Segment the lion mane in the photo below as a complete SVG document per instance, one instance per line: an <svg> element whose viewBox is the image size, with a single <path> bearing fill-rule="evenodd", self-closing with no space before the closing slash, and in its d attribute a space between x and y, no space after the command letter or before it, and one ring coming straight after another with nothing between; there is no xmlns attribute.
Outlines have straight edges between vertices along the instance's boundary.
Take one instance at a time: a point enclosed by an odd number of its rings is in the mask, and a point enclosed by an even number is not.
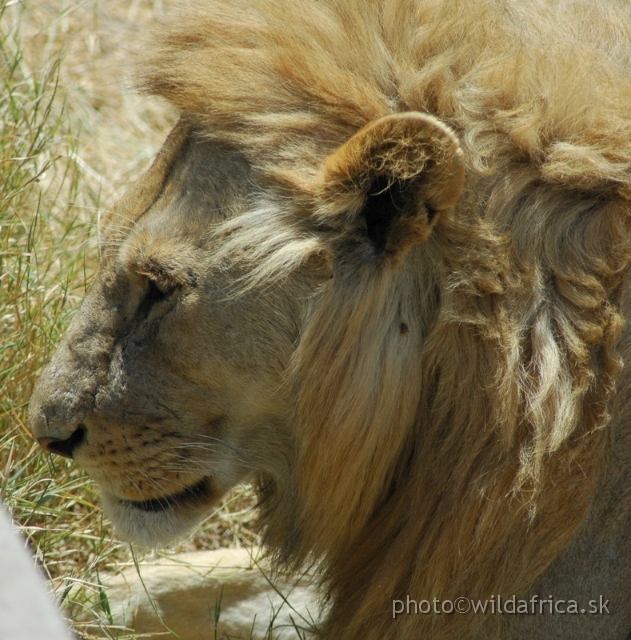
<svg viewBox="0 0 631 640"><path fill-rule="evenodd" d="M208 138L236 147L287 207L249 225L242 216L219 227L224 258L241 263L248 274L239 287L282 284L287 272L308 257L317 265L344 246L348 211L356 202L353 177L388 168L391 183L416 180L410 157L432 174L438 215L419 230L405 225L393 243L388 269L351 251L342 274L320 284L317 304L309 305L287 378L295 388L295 453L284 474L259 476L265 542L291 567L317 560L331 604L323 636L340 639L496 637L502 634L497 616L392 616L392 599L508 596L526 591L572 539L592 505L611 448L610 407L622 361L617 349L622 327L620 300L630 255L631 99L631 19L622 4L440 0L215 0L181 5L177 20L165 21L141 53L140 88L167 99ZM429 140L403 132L402 148L374 142L379 131L397 127L391 115L414 113L443 141L437 157L428 155ZM373 151L371 166L363 166L365 154L348 142L360 131ZM395 265L409 257L418 268L402 275ZM316 224L320 241L309 241L303 229ZM416 232L415 252L405 243ZM446 174L438 170L447 162L454 164Z"/></svg>

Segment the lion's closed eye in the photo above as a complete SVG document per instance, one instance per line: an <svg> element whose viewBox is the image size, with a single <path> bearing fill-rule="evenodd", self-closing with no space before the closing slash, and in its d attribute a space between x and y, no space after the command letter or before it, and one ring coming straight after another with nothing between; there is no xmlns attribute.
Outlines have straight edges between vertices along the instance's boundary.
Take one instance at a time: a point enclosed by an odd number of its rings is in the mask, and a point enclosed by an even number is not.
<svg viewBox="0 0 631 640"><path fill-rule="evenodd" d="M150 321L162 316L172 309L176 303L180 293L182 286L179 284L166 283L151 277L147 277L146 289L139 306L139 313L144 316Z"/></svg>

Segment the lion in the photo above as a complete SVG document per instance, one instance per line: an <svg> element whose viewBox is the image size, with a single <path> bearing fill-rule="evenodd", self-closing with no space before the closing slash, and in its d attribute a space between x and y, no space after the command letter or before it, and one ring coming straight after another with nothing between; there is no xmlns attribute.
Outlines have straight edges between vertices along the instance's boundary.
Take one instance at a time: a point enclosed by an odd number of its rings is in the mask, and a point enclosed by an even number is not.
<svg viewBox="0 0 631 640"><path fill-rule="evenodd" d="M333 640L631 638L631 429L631 350L629 276L631 242L631 15L624 3L487 0L189 0L167 18L140 52L139 89L167 98L182 114L150 169L100 222L101 261L92 286L31 397L30 429L45 449L75 459L101 487L104 509L123 538L154 547L188 532L235 483L251 481L259 491L262 538L280 566L317 565L328 607L321 637Z"/></svg>

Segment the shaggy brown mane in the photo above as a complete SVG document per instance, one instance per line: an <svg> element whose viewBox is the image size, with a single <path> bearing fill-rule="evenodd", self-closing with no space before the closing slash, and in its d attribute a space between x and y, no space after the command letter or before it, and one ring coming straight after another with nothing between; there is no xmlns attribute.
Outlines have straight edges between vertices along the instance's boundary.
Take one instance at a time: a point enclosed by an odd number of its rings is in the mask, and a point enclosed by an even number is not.
<svg viewBox="0 0 631 640"><path fill-rule="evenodd" d="M568 542L588 511L609 449L608 404L620 364L615 349L622 321L618 307L622 275L628 265L631 134L630 21L628 8L614 4L475 1L365 0L217 0L187 3L144 54L142 87L167 98L207 136L238 146L259 175L276 187L279 206L269 207L256 229L237 218L228 229L225 252L249 261L257 278L276 278L314 254L338 265L344 245L339 229L323 227L329 205L321 190L323 160L364 125L393 112L418 111L437 116L457 133L468 168L464 194L452 215L440 219L428 242L408 252L401 269L349 255L317 295L288 378L297 382L296 453L293 475L275 490L267 511L268 541L298 563L311 556L322 560L325 580L333 599L327 638L461 638L501 632L480 616L407 616L391 626L391 599L510 596L527 588ZM321 241L307 238L318 227Z"/></svg>

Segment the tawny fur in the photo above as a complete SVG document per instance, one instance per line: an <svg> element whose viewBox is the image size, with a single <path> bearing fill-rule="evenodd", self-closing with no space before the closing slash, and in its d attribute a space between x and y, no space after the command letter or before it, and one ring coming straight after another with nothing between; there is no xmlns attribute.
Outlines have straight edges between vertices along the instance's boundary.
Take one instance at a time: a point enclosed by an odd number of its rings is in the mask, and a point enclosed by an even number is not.
<svg viewBox="0 0 631 640"><path fill-rule="evenodd" d="M260 472L265 539L289 565L317 559L332 604L323 635L332 640L499 637L500 618L469 615L392 617L392 598L485 598L525 593L568 543L588 514L610 450L609 407L621 361L616 349L623 319L618 304L630 254L631 110L631 17L623 3L461 0L194 0L180 7L177 20L167 20L143 55L139 85L170 100L183 113L182 128L239 151L267 195L211 231L220 244L211 263L236 266L240 276L226 296L296 287L296 299L305 300L285 383L291 397L292 434L281 441L283 465ZM383 258L369 260L363 247L352 244L355 207L360 208L361 149L380 146L356 143L382 117L409 112L427 114L450 127L429 146L441 149L427 194L456 193L434 219L427 210L413 243L392 242ZM130 228L158 194L179 148L176 135L146 184L131 196ZM384 149L365 168L392 166L407 180L406 153ZM318 285L294 285L309 268Z"/></svg>
<svg viewBox="0 0 631 640"><path fill-rule="evenodd" d="M452 217L440 220L428 244L414 256L414 276L353 264L353 285L339 277L328 284L300 342L292 367L301 384L297 406L298 450L294 480L302 541L291 553L323 557L334 603L327 638L431 637L470 637L479 621L471 617L410 617L392 624L385 611L391 598L428 593L442 598L518 593L528 586L566 544L589 508L608 445L607 406L619 365L614 347L622 321L617 307L621 276L628 263L631 144L630 20L627 9L617 4L474 1L309 1L237 0L188 5L178 25L161 31L143 66L143 86L166 97L215 137L238 145L256 168L293 193L317 200L319 172L324 158L365 124L390 113L416 111L433 114L452 127L463 146L467 168L465 195ZM411 329L404 344L397 334L402 318ZM266 257L271 275L275 256ZM270 228L259 229L262 243Z"/></svg>

